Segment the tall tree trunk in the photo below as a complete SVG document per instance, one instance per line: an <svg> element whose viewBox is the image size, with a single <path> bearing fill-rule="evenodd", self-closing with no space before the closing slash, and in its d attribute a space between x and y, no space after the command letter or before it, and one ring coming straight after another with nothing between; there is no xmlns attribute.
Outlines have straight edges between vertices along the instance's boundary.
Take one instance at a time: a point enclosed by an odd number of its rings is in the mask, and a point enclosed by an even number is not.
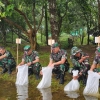
<svg viewBox="0 0 100 100"><path fill-rule="evenodd" d="M51 29L52 39L55 39L53 40L58 41L58 28L57 15L56 2L56 0L48 0L49 4L49 8L50 16L50 21Z"/></svg>
<svg viewBox="0 0 100 100"><path fill-rule="evenodd" d="M46 43L48 46L48 24L47 11L47 3L45 3L45 29L46 39Z"/></svg>
<svg viewBox="0 0 100 100"><path fill-rule="evenodd" d="M96 0L98 1L98 16L99 14L98 22L98 27L100 32L100 0Z"/></svg>
<svg viewBox="0 0 100 100"><path fill-rule="evenodd" d="M29 29L28 31L28 35L30 43L30 44L33 50L34 49L35 51L36 47L36 31L33 29Z"/></svg>
<svg viewBox="0 0 100 100"><path fill-rule="evenodd" d="M90 32L89 33L90 29L90 26L88 20L87 22L87 31L88 35L87 40L87 45L89 45L89 44L90 36L89 38Z"/></svg>
<svg viewBox="0 0 100 100"><path fill-rule="evenodd" d="M41 43L42 41L42 27L41 29Z"/></svg>
<svg viewBox="0 0 100 100"><path fill-rule="evenodd" d="M6 47L6 33L4 29L3 34L3 43Z"/></svg>
<svg viewBox="0 0 100 100"><path fill-rule="evenodd" d="M3 43L6 47L6 33L5 28L5 24L3 22L2 27L2 31L3 35L2 33L3 38L2 36L3 40L2 38L3 42Z"/></svg>
<svg viewBox="0 0 100 100"><path fill-rule="evenodd" d="M12 28L11 27L12 38L12 42L11 40L12 44L13 44L14 39L13 38L14 33Z"/></svg>
<svg viewBox="0 0 100 100"><path fill-rule="evenodd" d="M41 16L38 26L36 24L36 12L35 14L36 10L36 6L35 8L36 4L36 0L33 0L32 3L33 4L32 8L33 6L32 10L33 22L32 20L33 24L32 26L29 20L29 18L27 18L27 14L25 13L23 12L25 11L22 11L16 7L15 7L12 9L18 12L16 13L19 13L22 18L23 16L23 20L24 19L26 23L29 28L28 32L26 29L25 29L20 25L14 22L9 19L7 18L9 17L3 17L3 20L10 24L11 25L21 30L28 38L32 48L35 49L36 49L36 41L37 43L36 39L37 41L36 35L37 31L38 31L41 24L43 18L44 10L43 11L44 7L44 5L41 10L42 12L41 11ZM6 4L6 6L8 6L12 3L8 0L5 0ZM35 26L34 27L34 28L31 27Z"/></svg>
<svg viewBox="0 0 100 100"><path fill-rule="evenodd" d="M81 38L81 45L83 45L84 37L83 35Z"/></svg>

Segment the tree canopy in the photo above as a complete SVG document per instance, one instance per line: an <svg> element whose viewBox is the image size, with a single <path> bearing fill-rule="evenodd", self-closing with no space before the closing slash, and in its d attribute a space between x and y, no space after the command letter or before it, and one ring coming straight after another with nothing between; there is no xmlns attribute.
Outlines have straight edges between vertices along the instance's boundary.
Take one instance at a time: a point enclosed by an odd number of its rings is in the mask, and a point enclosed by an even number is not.
<svg viewBox="0 0 100 100"><path fill-rule="evenodd" d="M35 50L37 41L36 36L38 31L39 33L42 27L43 29L43 33L46 37L46 41L47 41L49 32L50 32L52 37L50 38L56 39L54 40L59 41L59 37L62 33L63 32L67 34L69 34L72 32L80 32L80 29L84 30L84 27L88 28L87 29L86 35L88 36L87 40L87 44L89 44L89 35L92 29L96 29L95 31L99 30L100 24L99 26L100 20L99 15L100 9L99 11L100 5L100 1L94 0L62 0L38 0L1 0L0 3L0 23L2 27L0 27L0 33L3 34L3 37L5 36L4 34L7 34L8 31L6 30L13 30L14 33L18 35L18 37L22 38L27 41L30 42L31 45ZM83 41L84 37L84 35L81 35L81 42ZM47 44L49 43L47 42L46 42Z"/></svg>

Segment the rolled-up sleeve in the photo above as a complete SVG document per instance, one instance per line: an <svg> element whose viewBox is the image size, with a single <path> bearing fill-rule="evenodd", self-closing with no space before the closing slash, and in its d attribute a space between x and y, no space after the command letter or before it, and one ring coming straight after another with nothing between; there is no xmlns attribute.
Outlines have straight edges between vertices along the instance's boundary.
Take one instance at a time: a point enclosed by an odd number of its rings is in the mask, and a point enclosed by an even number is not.
<svg viewBox="0 0 100 100"><path fill-rule="evenodd" d="M38 59L39 57L39 55L37 51L35 51L35 55L36 55L35 59Z"/></svg>
<svg viewBox="0 0 100 100"><path fill-rule="evenodd" d="M62 60L63 58L67 59L67 52L64 52L62 56Z"/></svg>
<svg viewBox="0 0 100 100"><path fill-rule="evenodd" d="M93 61L93 64L98 64L98 58L96 56Z"/></svg>

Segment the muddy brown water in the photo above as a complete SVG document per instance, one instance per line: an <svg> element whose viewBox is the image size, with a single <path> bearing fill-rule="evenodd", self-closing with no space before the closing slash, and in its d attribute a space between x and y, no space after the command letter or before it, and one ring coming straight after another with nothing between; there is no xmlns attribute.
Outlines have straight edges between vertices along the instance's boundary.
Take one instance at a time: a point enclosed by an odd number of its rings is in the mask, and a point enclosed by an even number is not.
<svg viewBox="0 0 100 100"><path fill-rule="evenodd" d="M68 93L66 93L62 90L56 91L58 92L53 92L52 89L53 91L52 87L44 89L38 90L36 87L29 85L30 86L26 85L22 86L18 85L16 87L15 83L9 82L5 83L7 82L5 81L0 80L0 100L99 100L98 98L89 96L84 96L82 95L82 91L81 89L79 93L74 92Z"/></svg>

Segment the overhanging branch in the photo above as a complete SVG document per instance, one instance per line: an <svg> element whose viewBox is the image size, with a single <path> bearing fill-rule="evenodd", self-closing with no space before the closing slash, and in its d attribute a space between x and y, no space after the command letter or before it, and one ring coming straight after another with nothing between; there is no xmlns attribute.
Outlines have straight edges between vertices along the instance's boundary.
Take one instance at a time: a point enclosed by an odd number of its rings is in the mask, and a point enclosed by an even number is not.
<svg viewBox="0 0 100 100"><path fill-rule="evenodd" d="M16 27L21 30L22 30L22 32L26 34L27 35L28 35L26 31L20 26L12 21L6 18L4 18L2 19L11 25Z"/></svg>
<svg viewBox="0 0 100 100"><path fill-rule="evenodd" d="M23 16L29 28L32 29L32 27L29 22L24 12L23 12L15 7L14 6L14 10L18 12L19 14ZM9 5L10 5L10 2L7 0L5 0L6 4Z"/></svg>

